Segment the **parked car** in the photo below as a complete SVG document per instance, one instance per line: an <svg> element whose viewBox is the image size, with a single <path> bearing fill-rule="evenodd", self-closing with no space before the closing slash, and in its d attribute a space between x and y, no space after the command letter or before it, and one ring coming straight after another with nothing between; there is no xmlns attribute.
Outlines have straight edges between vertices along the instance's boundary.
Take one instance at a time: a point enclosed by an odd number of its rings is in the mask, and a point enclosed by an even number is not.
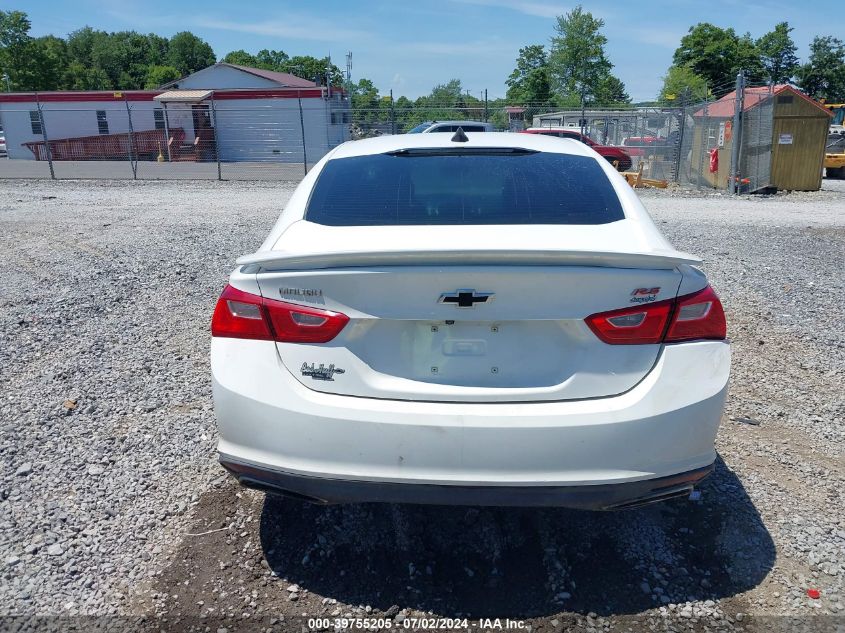
<svg viewBox="0 0 845 633"><path fill-rule="evenodd" d="M6 142L4 133L0 129L0 157L4 157L8 155L7 152Z"/></svg>
<svg viewBox="0 0 845 633"><path fill-rule="evenodd" d="M460 126L466 132L493 132L495 128L492 124L483 122L473 121L426 121L416 126L407 132L408 134L421 133L446 132L455 132Z"/></svg>
<svg viewBox="0 0 845 633"><path fill-rule="evenodd" d="M320 503L369 501L496 505L551 505L598 509L622 508L686 494L714 468L714 441L728 385L730 354L722 305L692 255L677 251L664 239L625 180L587 146L534 135L493 133L472 135L398 135L348 142L329 152L300 183L258 252L240 258L215 308L211 328L211 367L221 462L243 485Z"/></svg>
<svg viewBox="0 0 845 633"><path fill-rule="evenodd" d="M538 134L560 138L571 138L587 145L601 155L612 164L616 163L618 171L627 171L631 169L632 161L628 152L618 147L598 144L594 140L574 129L562 128L528 128L522 133L531 134Z"/></svg>
<svg viewBox="0 0 845 633"><path fill-rule="evenodd" d="M654 136L650 136L628 137L623 140L623 144L627 153L631 156L656 156L665 160L670 158L677 149L679 141L679 132L673 131L668 137Z"/></svg>

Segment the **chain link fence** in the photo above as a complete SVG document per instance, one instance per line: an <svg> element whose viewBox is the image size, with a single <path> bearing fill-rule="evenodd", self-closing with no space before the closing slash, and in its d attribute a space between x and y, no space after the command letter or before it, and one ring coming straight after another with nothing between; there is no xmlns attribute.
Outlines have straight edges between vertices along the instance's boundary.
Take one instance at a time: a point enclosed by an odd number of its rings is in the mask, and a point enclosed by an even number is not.
<svg viewBox="0 0 845 633"><path fill-rule="evenodd" d="M728 189L733 179L740 191L756 191L769 186L773 128L773 99L770 89L755 87L745 90L741 115L737 117L738 100L725 90L722 99L690 104L681 94L678 105L670 107L591 107L583 109L559 109L544 103L492 108L487 102L457 105L430 103L420 104L382 99L375 108L350 108L347 101L284 99L272 104L245 108L242 102L224 101L196 104L110 103L99 109L71 107L63 104L37 104L0 110L6 137L8 159L0 159L0 177L25 178L228 179L261 180L299 180L325 153L345 140L406 133L425 121L477 121L489 123L498 131L518 132L530 127L579 135L607 156L620 149L632 159L617 165L646 177L696 187Z"/></svg>
<svg viewBox="0 0 845 633"><path fill-rule="evenodd" d="M736 176L738 192L754 192L768 189L771 183L772 154L773 149L774 106L775 100L770 90L751 108L742 111L742 121L741 148L739 157L738 172Z"/></svg>
<svg viewBox="0 0 845 633"><path fill-rule="evenodd" d="M720 98L687 105L678 109L679 132L676 175L674 180L679 183L695 187L732 190L732 185L739 194L765 190L770 186L774 127L774 98L772 86L738 86L736 90L726 93Z"/></svg>
<svg viewBox="0 0 845 633"><path fill-rule="evenodd" d="M22 108L2 108L0 117L6 142L6 156L0 159L0 178L38 178L75 179L79 178L299 180L330 149L349 139L349 110L326 103L315 104L296 99L284 99L272 105L248 107L232 102L193 104L181 107L160 107L156 104L105 104L99 109L36 105Z"/></svg>

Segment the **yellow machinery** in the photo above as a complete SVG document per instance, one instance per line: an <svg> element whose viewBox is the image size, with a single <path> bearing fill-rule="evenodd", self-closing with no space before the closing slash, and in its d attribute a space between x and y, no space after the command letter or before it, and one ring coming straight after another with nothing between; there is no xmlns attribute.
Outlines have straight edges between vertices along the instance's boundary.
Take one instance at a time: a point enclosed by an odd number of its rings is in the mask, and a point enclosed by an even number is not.
<svg viewBox="0 0 845 633"><path fill-rule="evenodd" d="M833 179L845 179L845 153L826 153L825 156L824 166L826 170L826 177Z"/></svg>
<svg viewBox="0 0 845 633"><path fill-rule="evenodd" d="M827 143L824 164L827 178L836 179L845 179L845 104L831 104L823 103L824 107L831 111L833 115L831 122L830 131Z"/></svg>

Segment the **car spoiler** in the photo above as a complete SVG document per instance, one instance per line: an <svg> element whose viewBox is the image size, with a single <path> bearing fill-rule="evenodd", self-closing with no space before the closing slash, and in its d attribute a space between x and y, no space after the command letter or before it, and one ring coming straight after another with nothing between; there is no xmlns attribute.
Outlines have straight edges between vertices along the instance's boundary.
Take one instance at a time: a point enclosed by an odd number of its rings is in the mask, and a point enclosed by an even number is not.
<svg viewBox="0 0 845 633"><path fill-rule="evenodd" d="M654 269L673 269L680 265L701 265L701 260L692 255L677 251L643 253L639 252L626 253L578 250L468 250L383 250L318 253L289 252L272 250L259 252L241 257L237 260L237 265L261 268L267 270L301 270L358 267L401 266L415 265L434 266L448 265L483 266L517 265L536 266L574 265L619 268Z"/></svg>

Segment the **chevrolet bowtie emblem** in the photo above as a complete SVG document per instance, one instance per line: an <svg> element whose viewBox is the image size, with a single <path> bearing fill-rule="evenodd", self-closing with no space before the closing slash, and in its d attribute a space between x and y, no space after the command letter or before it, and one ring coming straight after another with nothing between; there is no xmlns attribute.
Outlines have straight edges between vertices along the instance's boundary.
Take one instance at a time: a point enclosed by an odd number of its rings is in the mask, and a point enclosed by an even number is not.
<svg viewBox="0 0 845 633"><path fill-rule="evenodd" d="M495 293L481 293L471 289L459 289L454 292L441 294L437 303L446 304L453 304L459 308L470 308L474 307L476 303L488 303L492 301Z"/></svg>

